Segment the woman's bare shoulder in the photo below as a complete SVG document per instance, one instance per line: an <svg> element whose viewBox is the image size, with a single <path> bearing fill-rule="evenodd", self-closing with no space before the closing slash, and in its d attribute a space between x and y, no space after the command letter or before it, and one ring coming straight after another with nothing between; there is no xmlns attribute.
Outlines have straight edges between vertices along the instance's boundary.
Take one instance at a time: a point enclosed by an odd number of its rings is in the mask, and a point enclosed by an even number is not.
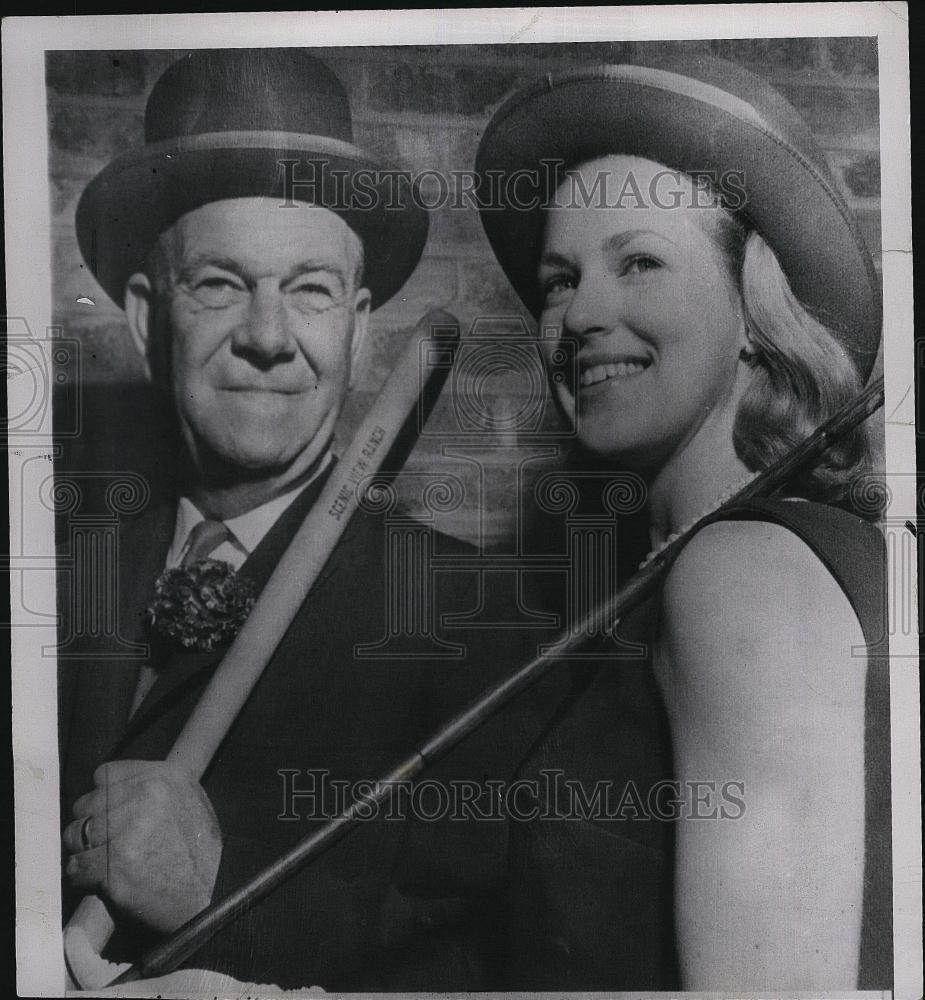
<svg viewBox="0 0 925 1000"><path fill-rule="evenodd" d="M667 575L664 590L666 609L681 611L688 607L710 608L718 612L729 608L746 606L761 620L780 612L799 615L806 612L805 598L818 588L828 592L841 593L841 588L826 565L804 540L785 526L762 520L717 521L700 530L683 549Z"/></svg>
<svg viewBox="0 0 925 1000"><path fill-rule="evenodd" d="M662 596L659 638L674 672L708 689L717 684L745 695L749 689L766 693L782 683L818 687L820 680L840 688L844 681L855 687L856 677L846 682L845 663L863 663L863 631L848 598L828 568L804 540L785 527L765 521L721 521L704 528L685 547L667 576Z"/></svg>

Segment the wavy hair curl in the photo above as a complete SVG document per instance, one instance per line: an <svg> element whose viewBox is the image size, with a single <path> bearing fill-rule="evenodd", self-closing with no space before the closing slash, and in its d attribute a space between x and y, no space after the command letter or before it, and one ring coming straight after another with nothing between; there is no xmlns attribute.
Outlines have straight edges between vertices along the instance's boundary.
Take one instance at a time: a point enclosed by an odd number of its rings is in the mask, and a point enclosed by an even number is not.
<svg viewBox="0 0 925 1000"><path fill-rule="evenodd" d="M728 210L708 214L718 223L710 234L722 253L737 284L742 299L749 341L755 353L748 359L754 374L738 406L733 429L733 443L738 456L750 471L760 471L774 463L862 390L861 374L834 332L817 318L795 295L773 250L758 232L749 228ZM788 488L788 495L853 508L852 485L873 471L873 457L877 452L870 419L834 443L815 465L794 478ZM868 517L877 516L867 505L862 513Z"/></svg>

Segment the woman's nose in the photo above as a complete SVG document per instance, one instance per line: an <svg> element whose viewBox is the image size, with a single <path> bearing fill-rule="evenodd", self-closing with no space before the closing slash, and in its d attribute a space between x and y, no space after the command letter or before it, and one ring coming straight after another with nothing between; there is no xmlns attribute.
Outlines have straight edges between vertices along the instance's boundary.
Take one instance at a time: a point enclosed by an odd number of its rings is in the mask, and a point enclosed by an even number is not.
<svg viewBox="0 0 925 1000"><path fill-rule="evenodd" d="M235 346L241 351L263 361L276 361L293 353L295 344L289 330L283 296L276 282L272 281L267 283L258 282L252 292L248 310L241 323L235 332Z"/></svg>
<svg viewBox="0 0 925 1000"><path fill-rule="evenodd" d="M599 277L592 274L583 275L576 286L563 315L563 331L577 337L584 337L610 330L618 320L617 312L619 305L615 291L603 276Z"/></svg>

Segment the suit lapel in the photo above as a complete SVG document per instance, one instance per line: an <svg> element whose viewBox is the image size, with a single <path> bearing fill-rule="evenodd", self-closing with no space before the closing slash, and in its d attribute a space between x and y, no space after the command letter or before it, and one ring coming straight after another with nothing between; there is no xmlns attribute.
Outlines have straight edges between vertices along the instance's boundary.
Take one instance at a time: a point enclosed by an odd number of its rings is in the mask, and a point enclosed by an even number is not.
<svg viewBox="0 0 925 1000"><path fill-rule="evenodd" d="M119 743L117 751L160 716L188 692L191 686L197 686L216 669L228 648L227 644L212 652L181 649L174 645L160 644L160 653L155 657L161 664L158 678L131 719ZM311 483L284 512L238 571L251 580L256 594L259 595L302 522L316 500L333 468L333 464L324 473ZM331 574L337 561L335 552L314 586L319 587Z"/></svg>
<svg viewBox="0 0 925 1000"><path fill-rule="evenodd" d="M67 763L69 792L78 794L90 787L92 773L101 762L110 758L111 750L125 726L143 659L94 658L91 645L78 665L62 658L59 664L63 693L58 711L68 714L61 721L62 752ZM112 582L118 599L119 637L133 643L149 644L143 614L155 577L163 563L173 530L173 511L166 505L146 513L127 526L118 536L117 578ZM92 727L76 730L70 720L92 720Z"/></svg>
<svg viewBox="0 0 925 1000"><path fill-rule="evenodd" d="M119 616L122 635L131 635L134 641L143 642L148 648L148 662L156 655L147 622L147 609L153 593L154 583L163 566L174 531L176 512L172 505L165 505L154 512L149 520L135 524L125 535L126 544L120 548L120 575L116 588L120 601ZM114 679L113 703L117 705L123 726L128 717L143 661L136 661L133 670L118 671L118 678Z"/></svg>
<svg viewBox="0 0 925 1000"><path fill-rule="evenodd" d="M240 572L248 577L254 584L256 592L260 593L307 515L314 505L336 464L332 462L329 466L316 480L312 481L298 497L280 516L256 549L251 554L241 568ZM316 582L316 586L324 581L330 574L332 565L335 561L332 556Z"/></svg>

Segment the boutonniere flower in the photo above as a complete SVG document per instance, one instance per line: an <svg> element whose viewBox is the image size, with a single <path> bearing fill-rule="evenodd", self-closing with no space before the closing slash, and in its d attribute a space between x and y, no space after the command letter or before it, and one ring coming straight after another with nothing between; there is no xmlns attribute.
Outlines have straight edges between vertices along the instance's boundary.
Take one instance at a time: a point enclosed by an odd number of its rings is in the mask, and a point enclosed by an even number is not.
<svg viewBox="0 0 925 1000"><path fill-rule="evenodd" d="M206 559L185 567L167 568L158 578L155 585L155 597L148 609L149 621L155 630L186 648L211 651L237 634L255 603L253 584L248 578L240 575L225 561Z"/></svg>

